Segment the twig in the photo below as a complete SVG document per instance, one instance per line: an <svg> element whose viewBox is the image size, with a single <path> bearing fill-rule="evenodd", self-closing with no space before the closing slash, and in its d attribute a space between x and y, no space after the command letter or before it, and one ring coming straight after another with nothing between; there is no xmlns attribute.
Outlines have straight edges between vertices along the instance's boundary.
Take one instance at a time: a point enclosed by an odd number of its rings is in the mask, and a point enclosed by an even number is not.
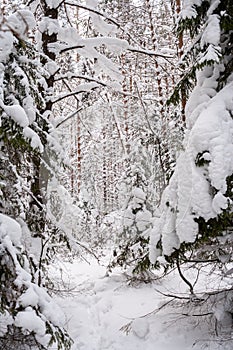
<svg viewBox="0 0 233 350"><path fill-rule="evenodd" d="M81 107L78 109L66 118L59 122L56 126L56 128L57 128L67 121L72 118L82 110L83 110L84 107Z"/></svg>
<svg viewBox="0 0 233 350"><path fill-rule="evenodd" d="M213 312L205 312L207 313L199 314L195 314L181 313L181 315L189 317L202 317L211 315L215 315L214 314Z"/></svg>
<svg viewBox="0 0 233 350"><path fill-rule="evenodd" d="M99 259L96 254L87 247L81 243L75 240L74 241L75 243L84 249L90 254L93 255L98 262L99 264Z"/></svg>
<svg viewBox="0 0 233 350"><path fill-rule="evenodd" d="M177 268L180 276L183 280L189 287L190 288L190 292L193 296L194 295L193 286L190 281L189 282L183 274L180 268L180 266L178 258L177 258L176 262L177 264Z"/></svg>
<svg viewBox="0 0 233 350"><path fill-rule="evenodd" d="M189 300L190 302L190 297L185 296L181 296L174 294L170 294L162 292L154 288L155 291L160 294L167 297L175 299L185 300Z"/></svg>
<svg viewBox="0 0 233 350"><path fill-rule="evenodd" d="M147 50L146 50L139 48L131 47L131 45L128 49L128 51L133 52L131 53L136 53L143 54L148 56L157 57L161 57L166 59L171 58L175 58L172 56L163 54L155 51Z"/></svg>

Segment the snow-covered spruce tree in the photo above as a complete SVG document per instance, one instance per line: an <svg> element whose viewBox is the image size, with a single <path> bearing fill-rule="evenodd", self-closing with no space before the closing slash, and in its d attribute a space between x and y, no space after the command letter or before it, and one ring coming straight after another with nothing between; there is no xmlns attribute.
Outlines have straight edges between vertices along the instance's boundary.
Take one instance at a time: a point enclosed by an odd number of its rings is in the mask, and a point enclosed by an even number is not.
<svg viewBox="0 0 233 350"><path fill-rule="evenodd" d="M149 259L149 239L148 230L151 226L152 212L153 209L149 201L149 196L148 189L151 178L151 168L148 159L147 149L141 138L139 138L132 143L134 147L129 156L129 166L125 173L121 186L121 197L124 191L124 201L123 207L116 213L116 217L118 216L119 224L118 225L122 229L118 229L117 236L115 239L115 244L116 246L113 252L113 258L109 268L119 265L124 268L132 269L134 275L141 279L148 279L148 271L152 266Z"/></svg>
<svg viewBox="0 0 233 350"><path fill-rule="evenodd" d="M184 1L183 6L178 25L179 32L188 31L192 43L183 55L183 62L186 66L186 71L182 80L178 85L180 89L187 89L187 81L192 81L195 86L191 92L185 109L187 129L184 141L184 149L178 157L175 169L168 186L163 193L162 202L159 208L151 234L150 242L151 246L150 257L152 263L159 259L166 265L177 263L178 269L181 263L191 261L213 263L220 265L232 261L233 257L232 234L232 198L233 162L233 40L233 5L231 0L209 1ZM190 290L193 294L193 288L190 283ZM227 311L232 312L232 302L229 310ZM161 260L162 255L165 259Z"/></svg>
<svg viewBox="0 0 233 350"><path fill-rule="evenodd" d="M1 120L0 133L0 199L1 203L0 226L0 293L1 297L0 310L0 348L8 350L15 348L24 350L33 348L42 349L48 349L55 344L60 349L70 349L71 342L63 327L65 321L63 315L44 288L43 270L46 258L46 244L54 230L50 229L49 224L46 220L45 209L39 186L44 186L39 181L39 165L49 136L48 132L50 128L49 122L40 112L45 109L44 91L45 83L45 71L40 61L40 56L28 40L28 35L35 25L35 21L31 12L27 10L19 10L7 18L1 14L0 23L0 113Z"/></svg>

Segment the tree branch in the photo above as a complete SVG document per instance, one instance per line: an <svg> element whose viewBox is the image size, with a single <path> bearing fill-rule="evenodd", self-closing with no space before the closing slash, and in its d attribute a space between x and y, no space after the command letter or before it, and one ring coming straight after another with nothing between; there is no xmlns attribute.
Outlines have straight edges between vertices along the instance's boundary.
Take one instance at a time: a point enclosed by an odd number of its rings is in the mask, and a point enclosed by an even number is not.
<svg viewBox="0 0 233 350"><path fill-rule="evenodd" d="M101 11L98 10L92 7L86 6L79 3L80 4L75 3L71 1L64 1L65 5L73 6L78 7L83 9L94 13L102 17L103 17L111 23L113 24L129 37L136 45L138 45L137 41L132 36L132 35L123 28L121 26L118 22ZM127 50L134 53L139 53L151 56L160 57L167 59L169 58L173 58L173 56L167 55L158 52L147 50L142 49L144 48L139 48L129 47Z"/></svg>
<svg viewBox="0 0 233 350"><path fill-rule="evenodd" d="M174 294L172 294L164 293L154 288L155 291L160 294L167 297L174 299L185 300L189 300L190 302L190 297L185 296L181 296Z"/></svg>
<svg viewBox="0 0 233 350"><path fill-rule="evenodd" d="M145 50L140 48L136 48L131 46L128 49L128 51L135 53L143 54L146 55L156 57L160 57L168 59L169 58L173 58L173 56L163 54L159 52L149 50Z"/></svg>
<svg viewBox="0 0 233 350"><path fill-rule="evenodd" d="M131 46L126 49L126 50L133 53L137 53L149 56L156 57L161 57L166 59L171 58L173 58L173 56L163 54L159 52L149 50L145 50L141 48L138 48ZM68 51L77 49L81 49L85 47L85 45L73 45L75 46L70 46L60 50L60 53L63 53Z"/></svg>
<svg viewBox="0 0 233 350"><path fill-rule="evenodd" d="M56 129L57 128L67 121L72 118L84 108L82 107L80 108L74 112L66 118L64 119L56 125Z"/></svg>
<svg viewBox="0 0 233 350"><path fill-rule="evenodd" d="M76 49L80 49L85 47L85 45L77 45L73 46L70 46L60 50L59 52L62 53L72 50Z"/></svg>
<svg viewBox="0 0 233 350"><path fill-rule="evenodd" d="M74 74L70 75L69 73L69 76L65 75L58 76L55 81L58 81L66 79L83 79L91 82L95 82L105 87L109 86L108 85L100 80L87 76L83 75L78 75Z"/></svg>
<svg viewBox="0 0 233 350"><path fill-rule="evenodd" d="M177 259L176 261L178 270L180 276L183 280L189 287L190 288L190 292L193 296L194 295L193 286L186 278L183 274L180 268L180 266L178 258Z"/></svg>
<svg viewBox="0 0 233 350"><path fill-rule="evenodd" d="M85 108L84 106L81 107L66 118L60 122L56 125L56 128L63 124L65 122L73 117L79 112ZM93 140L96 142L97 142L94 138L92 134L89 129L88 129L80 116L79 117L80 121L92 139ZM70 86L63 80L63 82L70 92L71 91L72 91ZM76 99L77 103L79 103L79 101L76 96L73 97Z"/></svg>
<svg viewBox="0 0 233 350"><path fill-rule="evenodd" d="M62 75L57 77L55 81L57 82L62 80L66 85L65 80L66 79L82 79L86 80L90 82L95 82L100 85L107 88L111 89L116 93L120 94L121 95L127 96L131 98L135 98L138 99L139 97L135 95L129 94L131 93L126 93L126 92L114 89L112 86L102 81L101 80L86 76L73 74L68 76L66 75Z"/></svg>
<svg viewBox="0 0 233 350"><path fill-rule="evenodd" d="M79 3L80 4L75 3L71 1L66 1L64 2L66 5L78 7L88 11L90 11L94 13L103 17L113 24L120 28L120 27L119 23L115 20L108 16L104 13L103 12L96 9L92 7L87 6Z"/></svg>
<svg viewBox="0 0 233 350"><path fill-rule="evenodd" d="M90 92L90 91L95 89L99 87L97 86L90 88L90 90L80 90L74 91L59 97L59 98L56 99L52 101L53 104L58 102L64 99L69 97L76 96L78 94L82 93L86 93Z"/></svg>

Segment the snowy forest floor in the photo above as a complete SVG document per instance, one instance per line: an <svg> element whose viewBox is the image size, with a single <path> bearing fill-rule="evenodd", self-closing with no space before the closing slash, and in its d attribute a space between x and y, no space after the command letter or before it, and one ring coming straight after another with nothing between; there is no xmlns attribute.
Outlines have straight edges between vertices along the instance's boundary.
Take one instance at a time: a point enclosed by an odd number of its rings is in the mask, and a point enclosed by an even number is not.
<svg viewBox="0 0 233 350"><path fill-rule="evenodd" d="M232 350L233 344L232 331L221 329L221 335L216 336L216 325L211 316L198 316L198 308L194 306L195 302L188 303L186 299L179 299L173 300L160 293L175 294L184 297L188 297L188 287L174 271L164 278L155 280L151 283L129 283L127 275L117 268L110 276L106 276L106 267L110 255L105 255L100 264L93 258L87 258L88 262L80 259L69 262L60 260L55 262L50 271L60 291L55 297L66 316L66 323L67 329L74 341L72 350L187 350L191 349L198 350L204 349L217 350ZM216 282L215 275L203 270L195 286L202 291L209 285L211 280ZM197 278L194 272L186 269L185 274L190 278Z"/></svg>

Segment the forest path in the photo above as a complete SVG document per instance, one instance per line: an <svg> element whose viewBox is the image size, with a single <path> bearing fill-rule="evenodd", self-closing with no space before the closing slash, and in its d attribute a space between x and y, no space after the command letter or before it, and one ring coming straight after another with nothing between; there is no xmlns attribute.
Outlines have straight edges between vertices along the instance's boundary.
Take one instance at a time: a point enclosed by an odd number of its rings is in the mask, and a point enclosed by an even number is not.
<svg viewBox="0 0 233 350"><path fill-rule="evenodd" d="M197 350L206 349L215 350L219 349L224 350L232 349L228 344L218 344L210 340L208 333L208 324L202 323L195 318L181 316L181 309L172 308L168 305L157 313L149 314L169 301L155 290L159 289L165 291L159 280L151 284L128 285L124 274L119 270L114 270L110 277L106 277L106 267L98 264L95 260L91 259L88 263L84 261L76 260L72 263L62 263L64 281L68 284L72 292L56 299L66 315L67 323L67 329L74 341L72 350ZM181 282L171 277L169 290L172 292ZM131 322L128 334L120 329Z"/></svg>

